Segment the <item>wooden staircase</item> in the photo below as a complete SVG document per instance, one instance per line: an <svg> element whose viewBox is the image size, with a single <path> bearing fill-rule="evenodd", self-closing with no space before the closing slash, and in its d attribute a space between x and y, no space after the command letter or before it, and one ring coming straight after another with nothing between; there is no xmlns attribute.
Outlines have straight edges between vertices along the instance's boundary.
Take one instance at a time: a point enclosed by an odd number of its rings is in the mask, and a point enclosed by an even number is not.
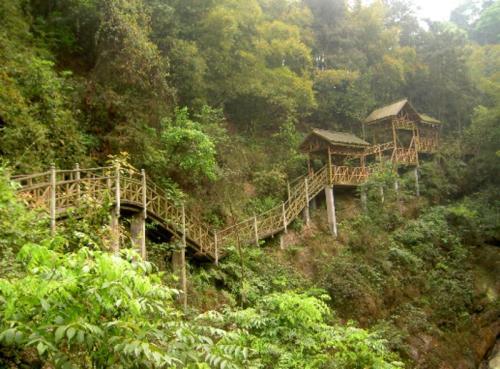
<svg viewBox="0 0 500 369"><path fill-rule="evenodd" d="M185 237L187 245L196 252L216 262L225 255L227 248L233 245L247 245L272 236L286 229L291 222L296 219L308 204L325 186L338 185L356 186L364 182L369 176L369 168L330 166L326 165L318 171L302 177L290 188L288 199L280 205L265 212L221 230L213 230L206 224L184 208L183 204L171 199L166 192L146 177L145 172L127 168L113 167L104 167L85 169L57 170L53 167L49 171L35 174L15 176L11 178L19 184L18 194L31 207L42 207L49 210L52 225L55 229L56 218L64 216L69 209L76 207L86 198L104 202L107 198L113 205L118 215L121 207L144 212L144 216L155 220L163 229L180 238Z"/></svg>

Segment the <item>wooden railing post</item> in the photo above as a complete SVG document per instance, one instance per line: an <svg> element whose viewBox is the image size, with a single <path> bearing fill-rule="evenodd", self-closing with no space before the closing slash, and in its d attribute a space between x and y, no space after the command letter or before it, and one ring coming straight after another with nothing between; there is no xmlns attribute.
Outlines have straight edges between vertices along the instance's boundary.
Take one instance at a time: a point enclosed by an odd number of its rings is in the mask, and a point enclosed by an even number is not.
<svg viewBox="0 0 500 369"><path fill-rule="evenodd" d="M259 242L258 227L257 218L254 214L254 231L255 243L258 248L259 246Z"/></svg>
<svg viewBox="0 0 500 369"><path fill-rule="evenodd" d="M81 198L81 185L80 187L81 176L79 163L76 163L75 166L75 177L76 183L77 201L79 202Z"/></svg>
<svg viewBox="0 0 500 369"><path fill-rule="evenodd" d="M115 206L112 212L111 219L112 244L111 247L114 252L118 252L120 247L120 231L119 227L120 209L121 204L120 201L121 197L120 176L120 166L121 165L117 164L115 170L115 196L114 203L115 201ZM141 252L142 255L142 249Z"/></svg>
<svg viewBox="0 0 500 369"><path fill-rule="evenodd" d="M183 293L182 298L182 302L184 310L187 310L187 289L186 264L185 253L187 245L186 232L186 220L185 207L182 203L182 239L181 262L181 277L180 275L181 283L181 289Z"/></svg>
<svg viewBox="0 0 500 369"><path fill-rule="evenodd" d="M288 201L290 201L291 195L291 190L290 183L287 179L287 195Z"/></svg>
<svg viewBox="0 0 500 369"><path fill-rule="evenodd" d="M56 171L55 164L53 163L51 164L50 173L50 220L51 234L54 235L56 231Z"/></svg>

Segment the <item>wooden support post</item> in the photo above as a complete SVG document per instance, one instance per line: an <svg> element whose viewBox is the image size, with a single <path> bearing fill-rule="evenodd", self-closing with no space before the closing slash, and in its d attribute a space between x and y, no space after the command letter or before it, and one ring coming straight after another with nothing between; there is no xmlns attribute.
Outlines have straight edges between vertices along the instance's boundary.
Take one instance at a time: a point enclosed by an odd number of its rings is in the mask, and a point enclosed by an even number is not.
<svg viewBox="0 0 500 369"><path fill-rule="evenodd" d="M308 170L308 174L312 174L313 170L312 171L311 159L311 155L312 154L308 153L308 158L307 162Z"/></svg>
<svg viewBox="0 0 500 369"><path fill-rule="evenodd" d="M419 178L419 176L418 167L415 167L414 171L415 177L416 195L418 198L420 195Z"/></svg>
<svg viewBox="0 0 500 369"><path fill-rule="evenodd" d="M118 164L115 169L115 196L114 203L115 201L115 206L112 212L111 219L112 247L113 252L118 252L120 248L120 231L119 227L120 209L121 204L120 201L121 197L120 176L120 165Z"/></svg>
<svg viewBox="0 0 500 369"><path fill-rule="evenodd" d="M75 175L76 185L77 201L79 202L81 198L81 184L80 186L81 176L79 163L76 163L75 166Z"/></svg>
<svg viewBox="0 0 500 369"><path fill-rule="evenodd" d="M214 233L214 254L215 252L214 258L214 262L217 267L218 263L218 235L216 230Z"/></svg>
<svg viewBox="0 0 500 369"><path fill-rule="evenodd" d="M51 164L50 173L50 222L51 234L55 236L56 228L56 173L55 164L53 163Z"/></svg>
<svg viewBox="0 0 500 369"><path fill-rule="evenodd" d="M143 218L141 233L142 233L140 247L141 256L145 261L147 256L146 251L146 229L145 225L147 217L147 183L145 170L141 168L142 196L142 202L143 210L142 214Z"/></svg>
<svg viewBox="0 0 500 369"><path fill-rule="evenodd" d="M303 211L304 219L306 226L308 226L310 225L310 221L309 202L308 180L309 179L305 178L305 197L306 203Z"/></svg>
<svg viewBox="0 0 500 369"><path fill-rule="evenodd" d="M393 160L393 165L397 163L398 161L397 154L396 156L397 150L397 133L395 125L394 118L391 122L392 126L393 139L393 143L394 147L392 156L391 157L392 162Z"/></svg>
<svg viewBox="0 0 500 369"><path fill-rule="evenodd" d="M386 202L385 201L384 190L383 186L380 186L381 204L382 203Z"/></svg>
<svg viewBox="0 0 500 369"><path fill-rule="evenodd" d="M282 206L282 215L284 230L285 233L287 233L287 224L286 211L285 204L283 201Z"/></svg>
<svg viewBox="0 0 500 369"><path fill-rule="evenodd" d="M329 145L328 147L328 182L329 184L333 184L333 174L332 169L331 150Z"/></svg>
<svg viewBox="0 0 500 369"><path fill-rule="evenodd" d="M254 231L255 243L258 248L259 246L259 240L258 227L257 218L254 214Z"/></svg>
<svg viewBox="0 0 500 369"><path fill-rule="evenodd" d="M337 237L337 227L335 209L334 195L333 190L333 186L325 186L325 193L327 209L328 220L328 224L330 232L336 237Z"/></svg>
<svg viewBox="0 0 500 369"><path fill-rule="evenodd" d="M187 308L187 285L186 268L186 264L185 253L187 245L186 234L186 220L185 207L183 203L182 208L182 239L181 262L181 274L180 278L181 284L181 289L183 293L182 297L182 301L183 307L186 312Z"/></svg>
<svg viewBox="0 0 500 369"><path fill-rule="evenodd" d="M291 190L290 183L287 179L287 197L288 201L290 201L291 195Z"/></svg>

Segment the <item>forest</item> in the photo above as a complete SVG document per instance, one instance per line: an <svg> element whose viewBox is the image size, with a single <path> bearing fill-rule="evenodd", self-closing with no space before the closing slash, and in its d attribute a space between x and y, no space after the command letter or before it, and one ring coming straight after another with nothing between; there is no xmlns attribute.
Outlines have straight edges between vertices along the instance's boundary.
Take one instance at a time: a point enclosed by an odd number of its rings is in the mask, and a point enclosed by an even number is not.
<svg viewBox="0 0 500 369"><path fill-rule="evenodd" d="M1 0L0 13L0 368L69 368L316 369L496 369L500 365L500 0L466 0L453 10L448 21L435 21L417 16L417 1L401 0ZM53 233L47 208L30 206L19 194L15 176L57 169L88 168L118 165L144 171L174 204L180 204L216 230L280 206L287 195L287 185L307 172L309 162L299 146L313 128L364 135L362 122L375 109L405 98L419 111L440 120L440 149L419 164L420 186L417 197L412 171L379 163L364 185L337 193L338 238L328 232L325 204L320 199L311 214L311 226L297 218L289 225L285 242L274 236L250 245L232 245L217 265L188 255L185 287L172 260L183 246L181 238L164 239L154 221L145 224L147 259L140 257L124 218L121 223L120 251L113 250L112 202L86 198L59 222ZM368 201L362 207L361 191Z"/></svg>

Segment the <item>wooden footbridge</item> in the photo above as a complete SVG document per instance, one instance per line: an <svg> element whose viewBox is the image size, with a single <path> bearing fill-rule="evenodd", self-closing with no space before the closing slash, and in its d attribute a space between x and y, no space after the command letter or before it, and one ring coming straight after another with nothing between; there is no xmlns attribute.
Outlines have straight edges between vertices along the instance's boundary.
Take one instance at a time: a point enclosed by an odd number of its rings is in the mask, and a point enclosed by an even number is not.
<svg viewBox="0 0 500 369"><path fill-rule="evenodd" d="M373 111L362 124L371 138L370 143L349 133L314 129L301 144L300 149L309 155L308 174L294 181L288 189L288 196L282 204L266 212L220 230L215 230L198 218L182 204L170 198L167 193L147 177L145 172L118 166L82 169L77 166L70 170L58 170L54 167L43 173L14 176L14 180L19 183L18 193L32 207L44 207L49 210L52 230L55 231L57 218L65 216L68 210L78 206L85 197L103 201L109 197L113 206L112 216L113 248L119 249L119 218L123 208L136 213L131 223L132 239L140 250L142 256L146 258L145 233L145 222L148 218L157 222L162 229L182 240L184 245L194 250L196 254L217 262L226 252L227 248L233 245L249 245L287 230L288 225L304 212L305 222L309 223L309 203L324 189L328 213L328 222L332 232L336 235L335 209L332 186L358 186L368 179L371 170L365 165L370 159L389 160L392 164L419 167L419 153L426 154L434 152L438 145L438 131L440 122L426 115L418 113L406 99ZM313 171L311 160L314 156L324 164L319 170ZM359 166L352 166L353 161L359 160ZM418 172L416 176L418 193Z"/></svg>
<svg viewBox="0 0 500 369"><path fill-rule="evenodd" d="M325 188L334 185L343 185L352 186L361 184L367 179L369 172L368 168L333 166L326 166L299 179L289 188L288 197L282 204L263 213L221 230L215 230L187 210L182 204L171 199L166 192L147 177L145 172L119 166L82 169L77 166L70 170L58 170L53 167L47 172L15 176L12 179L19 184L18 194L31 207L43 207L49 211L51 222L51 228L55 232L57 219L65 216L68 210L76 207L88 198L104 202L109 199L113 205L112 224L116 226L122 209L136 211L143 224L138 227L139 232L137 244L144 258L146 256L144 220L148 218L157 222L162 229L180 238L198 254L216 262L224 255L227 247L238 243L244 245L252 244L286 230L289 224L305 211L307 223L309 219L308 212L309 202Z"/></svg>

